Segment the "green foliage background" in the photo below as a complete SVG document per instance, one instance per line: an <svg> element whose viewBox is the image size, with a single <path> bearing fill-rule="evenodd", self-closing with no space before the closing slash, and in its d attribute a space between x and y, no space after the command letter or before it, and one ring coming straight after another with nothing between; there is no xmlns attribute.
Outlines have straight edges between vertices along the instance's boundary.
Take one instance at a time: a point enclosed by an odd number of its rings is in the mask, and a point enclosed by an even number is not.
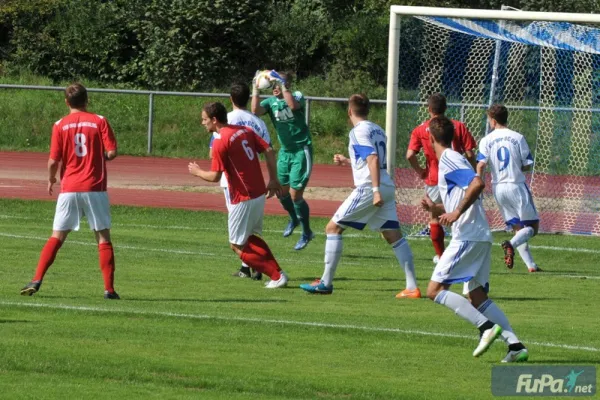
<svg viewBox="0 0 600 400"><path fill-rule="evenodd" d="M327 77L333 87L376 87L385 84L389 6L395 4L499 9L502 3L525 10L584 12L596 11L596 0L583 0L568 2L553 0L431 0L427 2L366 0L273 0L259 3L249 0L5 0L0 3L0 73L12 75L28 72L58 81L79 79L92 80L131 87L173 90L209 90L237 78L250 76L258 68L274 68L293 72L301 79L314 76ZM403 33L413 36L409 43L418 42L418 34L407 27Z"/></svg>

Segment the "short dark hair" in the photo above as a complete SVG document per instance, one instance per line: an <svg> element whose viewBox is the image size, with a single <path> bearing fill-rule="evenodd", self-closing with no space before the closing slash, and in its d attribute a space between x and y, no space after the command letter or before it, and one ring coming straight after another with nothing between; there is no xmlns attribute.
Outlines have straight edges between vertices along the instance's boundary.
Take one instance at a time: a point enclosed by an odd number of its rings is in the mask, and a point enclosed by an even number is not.
<svg viewBox="0 0 600 400"><path fill-rule="evenodd" d="M77 109L83 108L87 106L88 100L87 89L83 85L79 83L74 83L65 88L65 97L70 107Z"/></svg>
<svg viewBox="0 0 600 400"><path fill-rule="evenodd" d="M231 85L230 94L233 104L238 107L246 107L249 100L250 95L250 91L249 87L246 83L240 82L236 82Z"/></svg>
<svg viewBox="0 0 600 400"><path fill-rule="evenodd" d="M367 118L370 110L370 102L368 98L365 94L353 94L349 99L349 107L352 111L352 113L358 117Z"/></svg>
<svg viewBox="0 0 600 400"><path fill-rule="evenodd" d="M429 121L429 133L433 136L435 141L447 147L451 146L454 135L454 126L451 120L444 116L436 116Z"/></svg>
<svg viewBox="0 0 600 400"><path fill-rule="evenodd" d="M487 111L488 116L496 121L501 125L506 125L508 118L508 112L507 108L503 105L499 104L493 104Z"/></svg>
<svg viewBox="0 0 600 400"><path fill-rule="evenodd" d="M435 93L430 95L427 102L431 112L437 115L443 115L447 109L447 105L446 98L443 94L439 93Z"/></svg>
<svg viewBox="0 0 600 400"><path fill-rule="evenodd" d="M209 118L216 118L218 122L225 124L227 123L227 111L225 107L222 103L218 102L210 102L212 103L207 103L203 106L203 110Z"/></svg>

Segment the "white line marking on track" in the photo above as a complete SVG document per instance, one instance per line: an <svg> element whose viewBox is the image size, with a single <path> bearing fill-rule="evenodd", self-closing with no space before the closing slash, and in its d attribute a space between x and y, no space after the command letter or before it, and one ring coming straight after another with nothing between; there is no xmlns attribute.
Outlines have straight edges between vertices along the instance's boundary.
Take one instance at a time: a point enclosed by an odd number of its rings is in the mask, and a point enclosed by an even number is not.
<svg viewBox="0 0 600 400"><path fill-rule="evenodd" d="M467 335L452 333L432 332L419 330L392 328L366 326L346 324L336 324L316 322L257 318L213 316L204 314L190 314L166 312L134 310L119 309L82 306L74 306L58 304L29 303L0 301L0 305L22 307L55 309L73 311L130 314L164 317L225 321L233 321L251 323L300 326L324 328L377 332L396 333L409 335L467 339L476 339L476 335ZM590 346L586 346L530 341L526 340L525 343L531 345L589 352L600 352L600 348Z"/></svg>

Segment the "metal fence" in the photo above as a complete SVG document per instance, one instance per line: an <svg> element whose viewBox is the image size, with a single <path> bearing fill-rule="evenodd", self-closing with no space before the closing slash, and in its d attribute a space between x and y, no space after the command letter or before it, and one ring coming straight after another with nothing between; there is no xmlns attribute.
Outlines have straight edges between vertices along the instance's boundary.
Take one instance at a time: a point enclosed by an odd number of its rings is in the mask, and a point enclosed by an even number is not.
<svg viewBox="0 0 600 400"><path fill-rule="evenodd" d="M227 93L183 92L138 90L115 89L87 88L88 92L119 94L141 95L148 96L148 108L147 151L148 155L152 153L154 108L154 96L176 96L199 97L209 97L228 98L231 96ZM507 105L507 108L518 110L534 110L538 111L547 110L572 112L575 111L586 111L595 113L599 113L600 109L585 109L569 107L512 106ZM349 100L346 98L305 96L306 101L305 120L310 127L311 102L324 102L345 103ZM0 84L0 89L44 90L49 91L64 91L65 87L8 84ZM465 116L465 110L469 108L478 108L485 110L490 105L484 104L448 103L448 107L456 108L460 108L460 115L459 119L464 122ZM426 102L398 100L397 105L422 106L426 106ZM384 105L388 101L380 99L371 99L370 103ZM262 98L266 98L271 95L261 95Z"/></svg>
<svg viewBox="0 0 600 400"><path fill-rule="evenodd" d="M148 112L147 149L147 153L151 154L152 150L154 109L154 96L177 96L200 97L209 97L228 98L231 96L227 93L184 92L160 91L138 90L114 89L88 88L87 92L141 95L148 96ZM305 96L306 102L305 118L307 125L310 125L311 104L313 101L343 103L348 102L347 98L322 97L312 96ZM8 84L0 84L0 89L46 90L47 91L64 91L65 87ZM399 101L398 104L413 105L420 106L426 104L421 102L411 101ZM377 104L386 104L386 100L374 99L370 103ZM266 98L270 95L261 95L261 98Z"/></svg>

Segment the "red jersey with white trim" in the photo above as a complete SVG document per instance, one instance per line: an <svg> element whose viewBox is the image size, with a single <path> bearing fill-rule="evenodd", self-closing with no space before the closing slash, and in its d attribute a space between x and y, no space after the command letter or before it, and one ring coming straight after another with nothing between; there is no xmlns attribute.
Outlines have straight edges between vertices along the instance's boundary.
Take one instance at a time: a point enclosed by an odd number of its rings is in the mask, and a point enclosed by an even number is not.
<svg viewBox="0 0 600 400"><path fill-rule="evenodd" d="M50 150L50 159L62 162L60 174L61 178L61 193L72 192L99 192L107 190L107 176L105 156L105 152L118 149L113 131L108 122L104 117L84 111L70 114L55 123L53 129Z"/></svg>
<svg viewBox="0 0 600 400"><path fill-rule="evenodd" d="M426 185L433 186L438 185L438 161L430 140L429 125L429 119L417 127L412 131L408 149L418 152L422 149L425 156L427 176L424 181ZM477 148L477 143L463 122L451 119L454 126L454 138L452 144L452 149L458 153L463 154L467 151L471 151Z"/></svg>
<svg viewBox="0 0 600 400"><path fill-rule="evenodd" d="M266 188L259 162L258 154L264 152L269 148L269 144L256 133L248 127L231 125L226 125L218 131L220 137L214 139L212 146L212 161L211 170L224 172L228 183L231 205L263 196L266 192Z"/></svg>

